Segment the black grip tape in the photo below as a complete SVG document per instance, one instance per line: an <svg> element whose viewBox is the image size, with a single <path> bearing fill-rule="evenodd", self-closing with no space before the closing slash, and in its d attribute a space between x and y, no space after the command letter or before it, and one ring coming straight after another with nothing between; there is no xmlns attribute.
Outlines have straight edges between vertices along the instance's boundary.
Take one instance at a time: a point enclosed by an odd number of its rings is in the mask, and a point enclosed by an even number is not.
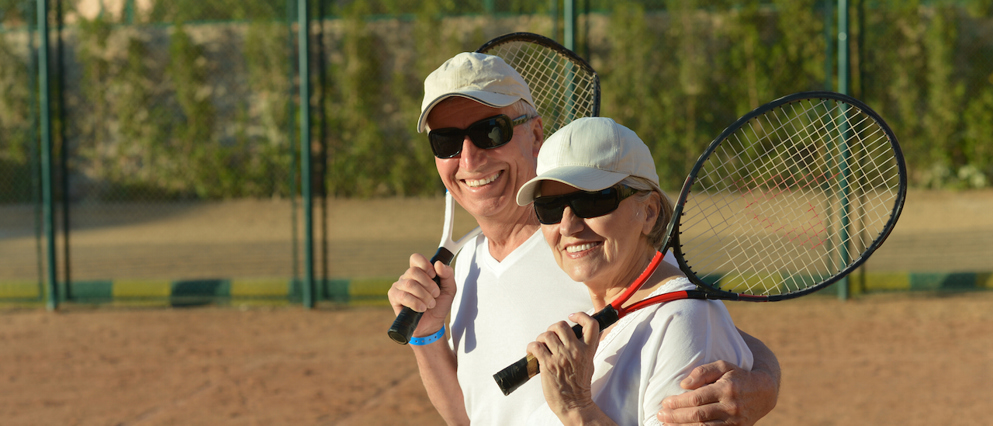
<svg viewBox="0 0 993 426"><path fill-rule="evenodd" d="M391 326L388 331L389 338L398 343L405 345L409 343L423 313L415 311L408 307L404 307ZM451 251L444 247L439 247L435 254L429 261L432 265L439 260L449 266L455 256ZM436 275L433 279L440 287L440 277Z"/></svg>
<svg viewBox="0 0 993 426"><path fill-rule="evenodd" d="M500 371L493 376L503 394L508 395L525 383L532 377L540 372L540 366L536 359L532 360L527 356ZM606 307L592 316L597 321L601 331L613 324L619 319L618 311L614 309L611 305L607 305ZM577 338L582 339L583 335L582 326L576 323L572 328ZM534 362L534 374L529 374L528 369L528 365L529 361Z"/></svg>
<svg viewBox="0 0 993 426"><path fill-rule="evenodd" d="M525 357L500 371L493 376L498 386L505 396L511 393L530 379L527 366L529 357Z"/></svg>
<svg viewBox="0 0 993 426"><path fill-rule="evenodd" d="M408 344L417 325L423 313L415 311L408 307L404 307L393 323L388 331L389 337L396 342L404 345Z"/></svg>

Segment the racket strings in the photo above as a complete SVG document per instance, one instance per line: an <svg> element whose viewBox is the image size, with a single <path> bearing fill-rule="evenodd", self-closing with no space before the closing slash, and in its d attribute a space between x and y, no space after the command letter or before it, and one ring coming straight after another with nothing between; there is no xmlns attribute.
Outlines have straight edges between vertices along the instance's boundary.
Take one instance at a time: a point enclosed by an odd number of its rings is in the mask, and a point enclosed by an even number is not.
<svg viewBox="0 0 993 426"><path fill-rule="evenodd" d="M839 272L849 265L877 239L892 214L899 184L899 172L891 143L886 133L871 116L843 102L815 99L787 104L750 120L725 139L710 155L698 174L680 219L680 241L686 261L701 279L720 282L720 288L744 294L767 295L802 291Z"/></svg>
<svg viewBox="0 0 993 426"><path fill-rule="evenodd" d="M889 188L898 187L898 167L896 161L881 161L892 158L891 147L883 129L877 125L871 125L871 132L856 131L851 133L852 137L856 142L848 146L867 147L863 150L851 150L866 161L845 162L846 166L854 166L851 175L855 180L845 180L850 187L847 192L855 194L862 194L881 184ZM861 213L852 215L854 220L882 225L888 220L892 210L891 206L895 195L894 191L891 197L860 197L868 206L861 206ZM841 240L840 244L855 243L856 251L862 251L871 244L873 235L869 232L859 232L854 235L848 233L848 239ZM860 114L855 115L862 119L853 123L852 114L843 114L844 125L849 129L863 128L868 123L875 124L868 115ZM880 177L891 177L890 182L880 181Z"/></svg>
<svg viewBox="0 0 993 426"><path fill-rule="evenodd" d="M543 118L543 128L546 138L566 124L577 118L596 115L596 76L566 56L550 48L525 41L511 41L493 47L484 53L499 56L518 71L528 84L539 112Z"/></svg>
<svg viewBox="0 0 993 426"><path fill-rule="evenodd" d="M758 256L760 252L757 249L753 250L746 250L756 245L748 239L742 239L740 234L731 234L736 238L731 242L717 241L717 245L727 245L744 247L746 252L750 252L751 254L740 260L739 264L746 264L750 262L758 262L761 260ZM773 225L769 222L769 217L781 216L781 213L767 212L750 212L755 218L761 222L766 222L767 226ZM733 212L730 205L733 197L720 197L719 202L720 206L716 206L716 211L727 212ZM762 285L761 281L758 282L746 283L746 292L753 293L768 293L767 288L760 292L755 291L758 286ZM759 197L759 201L765 201L776 197L782 193L783 189L774 189L770 192ZM715 266L706 264L705 269L719 269L726 268L731 259L726 259L724 264ZM777 124L769 123L775 133L786 127L786 123L781 122ZM715 228L714 236L717 236L732 224L725 220L723 224L727 225L720 228ZM733 172L739 172L743 169L754 167L757 160L745 162L740 169ZM794 290L807 287L815 282L798 283L792 286ZM800 228L804 234L796 237L802 237L808 234L808 233L815 224L811 224ZM749 127L752 133L756 135L760 133L755 127L762 123L749 123ZM787 252L784 258L789 259L795 259L798 253L794 250L793 252ZM723 145L719 148L723 151L724 157L734 157L734 155L729 154L726 146ZM722 162L719 166L725 169L723 175L731 174L726 170L726 166L732 163ZM750 188L739 185L738 190L742 190L752 192ZM799 130L794 127L792 134L803 134ZM707 245L713 245L715 241L706 241ZM773 205L768 203L762 203L758 206L769 205ZM795 146L786 143L784 146ZM714 223L708 223L709 226L714 226ZM750 203L745 209L752 207ZM736 136L740 143L740 136ZM763 217L759 218L760 213ZM805 238L809 241L810 237ZM710 212L702 212L706 214ZM792 262L795 266L796 262Z"/></svg>

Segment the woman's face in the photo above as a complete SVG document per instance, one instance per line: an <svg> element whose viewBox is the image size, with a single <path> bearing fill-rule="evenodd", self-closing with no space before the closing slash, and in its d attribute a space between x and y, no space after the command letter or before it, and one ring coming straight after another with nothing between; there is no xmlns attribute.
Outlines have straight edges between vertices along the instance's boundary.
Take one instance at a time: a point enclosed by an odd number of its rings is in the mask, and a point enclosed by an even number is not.
<svg viewBox="0 0 993 426"><path fill-rule="evenodd" d="M647 237L653 226L659 209L651 204L651 198L635 195L622 200L616 210L603 216L583 219L576 216L567 205L564 210L561 223L542 225L542 232L559 266L575 281L584 283L592 289L604 289L612 287L626 287L645 267L646 255L650 258L654 251ZM540 189L541 196L563 195L581 190L566 184L553 181L542 181Z"/></svg>

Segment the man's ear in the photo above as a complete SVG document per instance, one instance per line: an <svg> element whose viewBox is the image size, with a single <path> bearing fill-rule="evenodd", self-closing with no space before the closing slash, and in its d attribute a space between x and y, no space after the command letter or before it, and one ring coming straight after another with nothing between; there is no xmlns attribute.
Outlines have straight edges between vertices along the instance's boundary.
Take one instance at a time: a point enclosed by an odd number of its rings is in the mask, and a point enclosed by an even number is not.
<svg viewBox="0 0 993 426"><path fill-rule="evenodd" d="M541 117L539 116L531 121L531 130L533 134L534 141L533 150L533 154L536 159L538 154L538 153L544 141L543 124Z"/></svg>

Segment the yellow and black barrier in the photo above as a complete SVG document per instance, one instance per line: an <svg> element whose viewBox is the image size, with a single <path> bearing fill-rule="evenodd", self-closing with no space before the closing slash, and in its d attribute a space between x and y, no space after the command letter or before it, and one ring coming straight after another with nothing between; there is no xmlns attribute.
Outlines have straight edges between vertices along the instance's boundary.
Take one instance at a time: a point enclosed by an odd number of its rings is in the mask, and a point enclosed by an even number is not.
<svg viewBox="0 0 993 426"><path fill-rule="evenodd" d="M263 305L297 304L302 302L302 281L297 279L195 279L191 280L108 280L74 281L68 286L61 282L58 287L60 301L84 304L107 304L129 306L186 307L214 304ZM922 291L945 292L993 290L993 273L953 272L916 273L877 272L863 275L857 273L849 276L848 283L852 294L900 291ZM395 278L364 278L315 280L315 300L350 306L388 306L386 294ZM44 286L37 282L21 281L0 282L0 304L27 304L42 303L47 295ZM820 294L835 295L835 291L827 289Z"/></svg>

